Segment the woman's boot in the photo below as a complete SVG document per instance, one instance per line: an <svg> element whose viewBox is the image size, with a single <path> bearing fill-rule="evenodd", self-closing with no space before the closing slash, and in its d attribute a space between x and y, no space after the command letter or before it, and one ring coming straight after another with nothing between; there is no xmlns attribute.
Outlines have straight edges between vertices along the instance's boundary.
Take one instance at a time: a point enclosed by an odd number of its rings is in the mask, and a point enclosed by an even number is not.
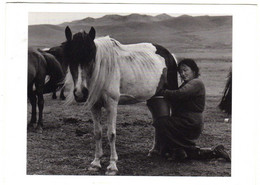
<svg viewBox="0 0 260 185"><path fill-rule="evenodd" d="M224 146L223 145L219 145L213 148L200 148L196 147L191 149L187 149L186 151L188 155L188 158L192 159L205 160L220 158L222 158L226 160L227 162L231 162L231 159L229 155L225 150Z"/></svg>
<svg viewBox="0 0 260 185"><path fill-rule="evenodd" d="M225 150L224 146L223 145L219 145L213 148L213 150L214 154L216 158L222 158L226 160L227 162L231 162L231 159L229 155Z"/></svg>

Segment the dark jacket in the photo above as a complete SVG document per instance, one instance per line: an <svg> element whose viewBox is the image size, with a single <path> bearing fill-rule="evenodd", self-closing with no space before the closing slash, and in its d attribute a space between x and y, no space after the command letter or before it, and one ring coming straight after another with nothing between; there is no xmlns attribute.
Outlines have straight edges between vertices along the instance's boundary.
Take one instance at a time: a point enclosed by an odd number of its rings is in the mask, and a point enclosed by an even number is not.
<svg viewBox="0 0 260 185"><path fill-rule="evenodd" d="M165 90L163 93L164 97L172 104L173 109L171 119L174 127L181 132L183 136L187 137L189 139L197 139L201 133L203 128L203 116L202 112L204 111L205 103L205 87L203 83L200 79L196 78L186 83L183 83L178 90Z"/></svg>
<svg viewBox="0 0 260 185"><path fill-rule="evenodd" d="M178 103L179 105L180 106L176 107L175 111L180 112L196 112L201 113L204 111L205 103L205 87L203 83L200 79L196 78L186 83L183 83L178 90L165 90L164 92L164 96L167 100L168 99L174 103Z"/></svg>

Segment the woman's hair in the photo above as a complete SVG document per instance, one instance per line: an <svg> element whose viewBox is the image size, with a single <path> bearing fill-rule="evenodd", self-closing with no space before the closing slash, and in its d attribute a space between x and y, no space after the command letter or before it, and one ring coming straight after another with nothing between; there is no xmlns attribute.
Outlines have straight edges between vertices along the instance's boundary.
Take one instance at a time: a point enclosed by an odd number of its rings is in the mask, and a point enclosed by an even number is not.
<svg viewBox="0 0 260 185"><path fill-rule="evenodd" d="M178 65L178 71L180 70L180 66L182 65L186 65L191 68L192 72L193 70L195 74L195 78L199 77L200 73L199 74L199 69L197 65L193 59L184 59L180 61Z"/></svg>

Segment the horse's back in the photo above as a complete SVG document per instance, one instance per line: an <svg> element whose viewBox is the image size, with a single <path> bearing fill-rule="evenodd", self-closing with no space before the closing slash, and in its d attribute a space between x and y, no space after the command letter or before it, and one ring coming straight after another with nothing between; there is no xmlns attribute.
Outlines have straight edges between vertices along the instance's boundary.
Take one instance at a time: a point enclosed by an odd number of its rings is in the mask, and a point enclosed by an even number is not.
<svg viewBox="0 0 260 185"><path fill-rule="evenodd" d="M169 89L177 89L178 88L178 79L177 79L177 61L176 58L165 48L163 46L152 43L138 43L138 44L128 44L128 45L123 45L117 42L117 47L119 45L119 48L122 48L123 52L122 52L123 53L122 55L121 58L123 61L126 61L131 63L131 66L134 66L134 68L138 70L138 68L143 68L139 70L142 70L143 73L150 73L150 72L154 73L156 68L158 70L161 71L161 68L160 67L158 68L158 65L166 66L167 69L167 81L168 81L168 87ZM134 66L136 64L133 61L136 61L138 63L136 66ZM155 68L155 66L154 65L157 65L157 67ZM149 70L153 70L153 71L149 71ZM144 75L144 74L141 74Z"/></svg>
<svg viewBox="0 0 260 185"><path fill-rule="evenodd" d="M29 48L28 51L28 85L29 85L36 81L41 81L44 79L45 81L46 71L46 62L44 58L40 52L32 48Z"/></svg>
<svg viewBox="0 0 260 185"><path fill-rule="evenodd" d="M141 53L149 53L151 52L164 58L167 68L171 70L176 70L177 68L177 62L175 57L164 47L158 44L152 43L145 43L129 44L125 45L121 44L117 41L113 40L116 44L116 46L120 46L117 48L120 48L125 51L129 53L136 53L134 52Z"/></svg>

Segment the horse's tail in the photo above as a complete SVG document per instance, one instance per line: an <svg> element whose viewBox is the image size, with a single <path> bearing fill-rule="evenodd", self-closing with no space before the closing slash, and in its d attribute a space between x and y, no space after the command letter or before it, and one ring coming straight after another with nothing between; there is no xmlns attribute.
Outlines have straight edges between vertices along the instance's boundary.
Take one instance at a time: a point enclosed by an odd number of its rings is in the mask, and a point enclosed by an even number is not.
<svg viewBox="0 0 260 185"><path fill-rule="evenodd" d="M54 91L60 88L64 85L64 77L65 79L64 73L62 69L61 65L56 59L53 55L50 54L45 52L41 52L45 59L47 64L47 73L49 74L50 78L50 80L45 84L44 89L44 93L49 93Z"/></svg>
<svg viewBox="0 0 260 185"><path fill-rule="evenodd" d="M178 61L176 57L172 52L171 55L169 58L169 63L167 67L168 67L167 77L168 85L169 83L169 88L174 90L177 89L178 89L178 71L177 64L178 66Z"/></svg>
<svg viewBox="0 0 260 185"><path fill-rule="evenodd" d="M228 77L228 78L224 91L221 101L218 106L220 109L228 113L229 114L233 113L232 112L232 71L230 70Z"/></svg>
<svg viewBox="0 0 260 185"><path fill-rule="evenodd" d="M177 66L177 61L176 57L165 48L162 46L157 44L153 44L156 48L156 53L165 59L165 63L167 68L167 88L173 90L178 89L178 83Z"/></svg>

